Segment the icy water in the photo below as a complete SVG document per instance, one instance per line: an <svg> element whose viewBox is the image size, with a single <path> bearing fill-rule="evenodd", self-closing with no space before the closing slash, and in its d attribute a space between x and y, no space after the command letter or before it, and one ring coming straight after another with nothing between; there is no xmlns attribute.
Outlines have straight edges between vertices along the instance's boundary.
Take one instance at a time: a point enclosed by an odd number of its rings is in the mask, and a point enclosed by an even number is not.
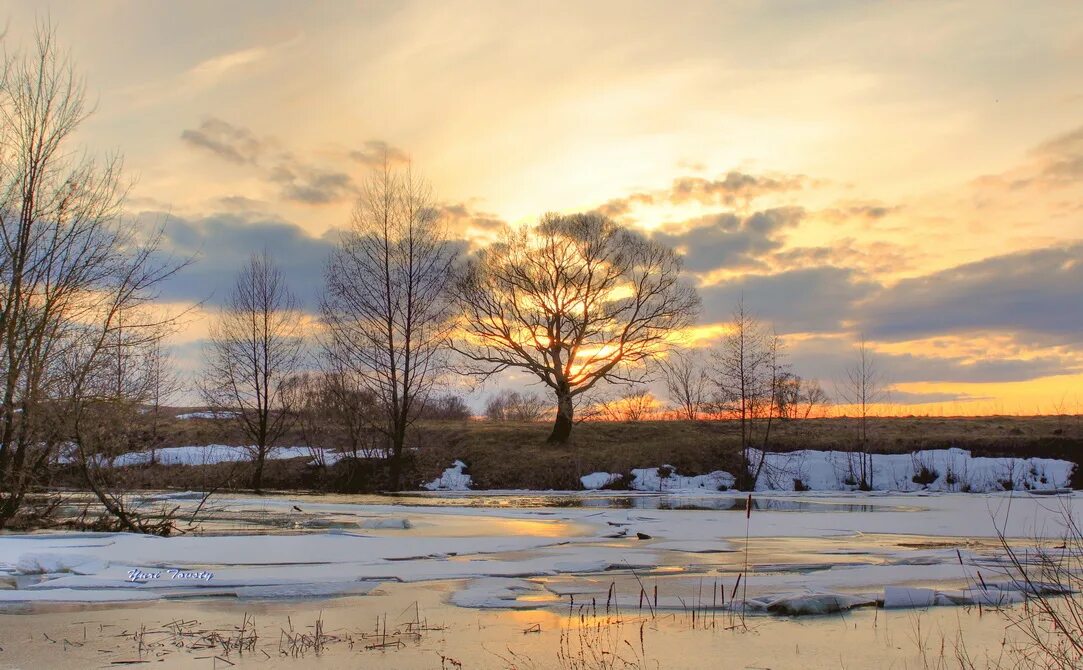
<svg viewBox="0 0 1083 670"><path fill-rule="evenodd" d="M391 585L364 597L315 602L233 601L170 602L144 606L47 609L16 616L0 616L0 667L38 668L127 667L129 661L157 668L372 668L389 669L472 668L493 670L567 668L773 668L928 668L954 659L959 646L979 663L988 656L997 659L1012 638L997 614L962 608L942 608L923 611L862 611L828 617L731 619L722 616L693 623L688 614L624 612L583 618L551 610L481 611L447 606L455 581L418 585ZM323 634L316 648L317 621Z"/></svg>
<svg viewBox="0 0 1083 670"><path fill-rule="evenodd" d="M935 667L961 644L971 658L1008 653L1013 643L1009 600L989 606L990 586L1011 578L999 532L1018 549L1059 542L1064 519L1083 503L1079 496L920 494L756 494L746 515L747 496L733 493L485 493L384 496L279 496L214 498L198 533L168 539L104 533L0 534L0 667L122 667L133 661L160 667L249 667L506 668L772 668ZM882 609L890 589L920 589L940 604L926 609ZM200 503L198 494L145 495L145 504L190 510ZM835 613L788 617L785 612L815 613L826 602L846 605Z"/></svg>

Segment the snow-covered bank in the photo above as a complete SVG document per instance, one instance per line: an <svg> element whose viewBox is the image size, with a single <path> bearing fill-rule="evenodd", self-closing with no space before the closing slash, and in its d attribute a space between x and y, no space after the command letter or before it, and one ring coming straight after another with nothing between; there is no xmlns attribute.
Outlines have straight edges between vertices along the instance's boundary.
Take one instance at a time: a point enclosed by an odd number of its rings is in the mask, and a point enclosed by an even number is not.
<svg viewBox="0 0 1083 670"><path fill-rule="evenodd" d="M874 454L868 456L871 490L907 492L922 490L944 492L988 492L1012 490L1053 491L1068 487L1076 464L1066 460L1042 458L976 457L966 450L953 448L921 451L909 454ZM757 491L848 491L857 489L861 471L860 456L849 452L803 450L783 453L769 452L763 455L763 467L755 487ZM681 476L671 465L658 468L633 470L629 488L640 491L723 490L733 487L733 474L720 471L698 476ZM599 489L623 480L621 474L599 472L580 478L585 489ZM760 460L760 452L755 452L752 458L755 463Z"/></svg>
<svg viewBox="0 0 1083 670"><path fill-rule="evenodd" d="M103 460L102 466L123 467L149 464L153 462L162 465L211 465L252 460L255 447L211 444L160 448L152 452L131 452L119 455L111 460ZM284 460L298 458L308 458L330 464L338 461L341 456L339 452L327 449L317 449L301 446L276 447L265 456L269 460ZM70 448L61 452L57 460L61 463L70 463L75 460Z"/></svg>
<svg viewBox="0 0 1083 670"><path fill-rule="evenodd" d="M176 415L176 418L180 420L202 419L211 420L222 420L235 418L238 414L233 411L220 411L207 410L203 411L190 412Z"/></svg>

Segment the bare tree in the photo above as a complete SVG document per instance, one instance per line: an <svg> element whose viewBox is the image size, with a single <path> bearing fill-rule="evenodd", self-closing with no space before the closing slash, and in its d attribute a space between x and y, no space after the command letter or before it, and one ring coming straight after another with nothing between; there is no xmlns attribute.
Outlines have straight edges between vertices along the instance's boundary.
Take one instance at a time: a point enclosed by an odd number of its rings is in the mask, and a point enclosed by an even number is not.
<svg viewBox="0 0 1083 670"><path fill-rule="evenodd" d="M295 298L288 288L284 277L267 252L252 256L239 273L225 305L211 329L201 390L206 403L217 410L231 411L248 440L255 465L251 482L252 488L261 492L264 465L268 455L292 425L293 417L287 404L289 379L301 368L303 357L302 317Z"/></svg>
<svg viewBox="0 0 1083 670"><path fill-rule="evenodd" d="M305 442L311 448L314 461L325 466L324 450L332 449L348 457L355 466L358 459L383 458L383 440L369 429L378 414L375 399L366 391L355 386L351 377L336 373L331 367L317 373L306 372L293 377L286 390L289 397L287 404L293 411Z"/></svg>
<svg viewBox="0 0 1083 670"><path fill-rule="evenodd" d="M641 381L648 363L665 350L669 333L688 324L697 312L699 300L693 287L681 278L681 259L674 251L622 227L598 213L566 215L547 214L536 227L505 231L499 241L480 251L461 271L454 286L463 315L463 334L455 347L470 363L467 371L483 377L516 368L535 376L555 393L557 411L549 442L564 443L571 437L576 398L603 383Z"/></svg>
<svg viewBox="0 0 1083 670"><path fill-rule="evenodd" d="M157 458L157 450L164 438L161 432L163 406L171 401L184 387L169 350L163 346L164 337L160 336L153 339L147 347L142 362L146 376L146 413L150 422L149 433L151 464L155 463Z"/></svg>
<svg viewBox="0 0 1083 670"><path fill-rule="evenodd" d="M455 420L460 421L470 419L473 414L471 409L462 396L448 393L429 397L424 404L420 413L420 418L431 420Z"/></svg>
<svg viewBox="0 0 1083 670"><path fill-rule="evenodd" d="M863 336L859 340L856 362L845 371L845 378L836 390L843 403L850 406L856 411L858 418L856 448L851 451L849 477L863 490L871 490L873 484L872 457L868 450L869 430L869 419L877 405L885 401L887 397L887 382L877 363Z"/></svg>
<svg viewBox="0 0 1083 670"><path fill-rule="evenodd" d="M156 263L158 236L148 235L120 217L125 190L120 181L120 160L115 157L99 163L72 146L73 135L89 114L83 82L57 44L53 28L40 25L33 49L4 57L0 79L0 380L0 529L9 523L19 512L31 487L41 482L45 465L59 443L71 441L79 419L98 389L89 380L99 380L120 325L119 316L153 300L155 287L178 268ZM152 323L141 320L126 325L126 343L141 342Z"/></svg>
<svg viewBox="0 0 1083 670"><path fill-rule="evenodd" d="M409 169L394 171L386 160L384 166L373 173L364 184L352 217L351 227L342 236L327 268L323 316L328 332L327 352L341 369L374 398L381 410L373 428L383 433L389 450L391 487L401 488L403 452L407 435L437 383L446 372L447 345L454 322L446 296L456 252L448 242L428 185Z"/></svg>
<svg viewBox="0 0 1083 670"><path fill-rule="evenodd" d="M710 400L710 377L706 367L699 356L693 352L676 351L660 362L668 396L679 418L689 421L697 421L702 415Z"/></svg>
<svg viewBox="0 0 1083 670"><path fill-rule="evenodd" d="M486 416L490 421L536 422L541 420L545 415L548 404L539 394L505 390L490 398L486 405Z"/></svg>
<svg viewBox="0 0 1083 670"><path fill-rule="evenodd" d="M635 389L624 393L614 399L598 402L597 415L609 421L626 422L634 423L650 419L655 413L656 400L650 392L644 389Z"/></svg>
<svg viewBox="0 0 1083 670"><path fill-rule="evenodd" d="M786 374L781 339L760 322L746 307L743 298L734 310L729 327L714 355L712 374L717 395L716 404L720 411L735 418L740 429L741 467L737 483L739 488L752 488L759 477L765 462L764 454L768 445L773 421L778 415L778 394Z"/></svg>
<svg viewBox="0 0 1083 670"><path fill-rule="evenodd" d="M813 416L817 409L825 406L828 402L828 396L819 383L815 380L804 379L799 375L787 372L783 374L780 380L776 402L778 406L778 413L781 418L792 420L807 419Z"/></svg>

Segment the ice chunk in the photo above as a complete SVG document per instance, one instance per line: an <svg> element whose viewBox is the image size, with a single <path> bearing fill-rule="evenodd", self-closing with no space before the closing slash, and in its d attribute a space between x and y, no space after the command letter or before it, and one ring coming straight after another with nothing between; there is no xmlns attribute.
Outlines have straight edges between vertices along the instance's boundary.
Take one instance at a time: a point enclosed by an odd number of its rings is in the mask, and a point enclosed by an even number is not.
<svg viewBox="0 0 1083 670"><path fill-rule="evenodd" d="M766 605L767 611L777 614L796 616L803 615L818 615L846 611L855 607L875 605L875 599L863 596L826 592L822 593L789 594L769 599Z"/></svg>

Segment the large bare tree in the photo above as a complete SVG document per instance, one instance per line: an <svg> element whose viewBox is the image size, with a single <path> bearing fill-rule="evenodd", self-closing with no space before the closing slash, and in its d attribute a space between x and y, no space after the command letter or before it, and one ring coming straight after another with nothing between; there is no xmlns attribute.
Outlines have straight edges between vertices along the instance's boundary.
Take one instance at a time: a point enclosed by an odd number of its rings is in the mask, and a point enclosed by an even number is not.
<svg viewBox="0 0 1083 670"><path fill-rule="evenodd" d="M567 215L547 214L536 226L505 230L500 240L477 253L461 270L454 285L462 316L462 335L455 347L470 363L468 370L483 377L516 368L536 377L554 392L557 410L549 442L564 443L571 437L576 399L601 383L638 381L649 363L666 348L668 334L690 323L700 304L694 288L681 278L681 259L673 250L629 230L598 213Z"/></svg>
<svg viewBox="0 0 1083 670"><path fill-rule="evenodd" d="M24 504L29 489L42 482L44 467L58 444L72 442L80 416L101 390L98 385L119 336L125 348L145 341L152 321L141 318L122 325L121 314L136 312L154 298L154 287L178 268L158 264L157 236L145 233L120 216L125 190L120 178L121 161L116 156L99 163L73 145L74 134L90 113L83 82L66 54L57 45L54 29L42 24L31 49L5 56L0 74L0 385L0 529L11 522Z"/></svg>
<svg viewBox="0 0 1083 670"><path fill-rule="evenodd" d="M342 235L327 267L323 315L327 328L326 353L334 367L375 399L380 409L372 428L385 435L392 489L402 486L403 454L409 430L419 416L435 386L447 371L447 345L454 323L448 300L448 285L457 250L450 244L427 183L408 168L395 170L387 161L364 182L349 228Z"/></svg>
<svg viewBox="0 0 1083 670"><path fill-rule="evenodd" d="M257 492L261 491L264 466L267 457L292 425L293 417L287 404L290 380L303 365L303 319L296 299L290 291L282 273L267 252L252 256L239 273L225 305L212 327L201 389L206 402L222 412L232 412L249 442L255 464L251 484Z"/></svg>

